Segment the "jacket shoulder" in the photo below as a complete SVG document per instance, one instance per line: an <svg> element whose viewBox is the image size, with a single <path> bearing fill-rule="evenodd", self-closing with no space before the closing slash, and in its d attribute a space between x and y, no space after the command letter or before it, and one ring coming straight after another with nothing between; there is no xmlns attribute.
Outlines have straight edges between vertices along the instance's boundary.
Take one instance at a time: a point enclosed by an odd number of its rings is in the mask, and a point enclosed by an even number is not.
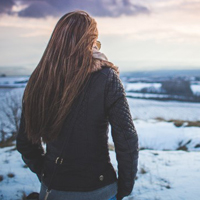
<svg viewBox="0 0 200 200"><path fill-rule="evenodd" d="M100 71L100 73L105 75L107 77L113 76L114 73L115 75L115 70L109 67L104 67L104 65Z"/></svg>
<svg viewBox="0 0 200 200"><path fill-rule="evenodd" d="M114 70L112 68L108 67L102 66L102 70L100 70L100 73L105 74L103 75L108 76L113 73L114 73Z"/></svg>

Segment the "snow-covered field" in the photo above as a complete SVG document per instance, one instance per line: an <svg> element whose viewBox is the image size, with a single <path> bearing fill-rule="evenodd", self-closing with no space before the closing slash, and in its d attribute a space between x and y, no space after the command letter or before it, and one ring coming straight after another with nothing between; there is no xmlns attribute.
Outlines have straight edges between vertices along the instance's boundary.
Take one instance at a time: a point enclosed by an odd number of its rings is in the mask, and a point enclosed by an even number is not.
<svg viewBox="0 0 200 200"><path fill-rule="evenodd" d="M144 200L200 200L200 146L200 127L186 127L184 123L182 127L176 127L173 122L159 121L154 118L159 117L168 120L172 119L179 120L200 121L200 103L191 103L172 101L164 101L148 100L127 98L133 119L138 135L140 148L146 148L146 150L140 150L139 155L139 162L137 178L132 194L128 198L123 199ZM23 168L24 164L19 153L16 150L10 151L15 146L11 147L0 148L0 173L3 177L3 179L0 183L0 199L5 200L15 200L20 199L23 190L27 194L28 194L34 191L39 192L40 184L35 174L34 174L27 168ZM15 99L19 101L23 94L24 88L15 88L10 94L8 89L0 89L0 101L9 96L9 94L18 96ZM110 151L111 161L116 170L117 168L117 164L114 151ZM181 144L186 144L189 151L175 151ZM109 125L109 143L113 144L111 136L111 128ZM1 119L5 119L1 110L0 111L0 115ZM6 175L10 173L15 175L11 178ZM4 95L6 91L8 95Z"/></svg>
<svg viewBox="0 0 200 200"><path fill-rule="evenodd" d="M124 198L124 200L199 200L200 194L200 169L199 165L200 161L200 152L169 151L143 150L139 152L139 160L138 171L137 176L138 178L135 183L132 193L128 198ZM116 169L117 164L114 152L110 152L111 156L111 161Z"/></svg>
<svg viewBox="0 0 200 200"><path fill-rule="evenodd" d="M190 139L190 141L186 146L189 151L200 151L200 129L199 127L187 127L183 126L181 127L177 127L171 122L159 122L155 120L149 120L145 121L141 120L135 120L134 123L136 129L139 137L139 144L140 148L150 149L155 150L175 150L180 147L180 144L183 145L187 143ZM111 128L109 125L109 143L113 145L113 141L111 135ZM194 147L198 145L199 147Z"/></svg>
<svg viewBox="0 0 200 200"><path fill-rule="evenodd" d="M137 99L127 98L131 109L131 113L134 119L135 118L146 120L151 119L158 117L159 117L163 118L167 120L171 119L188 120L194 121L196 120L200 120L200 103L190 103L186 102L170 101L159 101L153 100Z"/></svg>

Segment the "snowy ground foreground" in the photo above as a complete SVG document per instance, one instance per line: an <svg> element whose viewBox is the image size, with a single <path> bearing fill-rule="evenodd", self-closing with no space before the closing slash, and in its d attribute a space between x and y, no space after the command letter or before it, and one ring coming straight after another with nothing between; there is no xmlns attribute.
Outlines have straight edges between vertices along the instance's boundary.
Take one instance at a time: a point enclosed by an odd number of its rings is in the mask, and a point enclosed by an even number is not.
<svg viewBox="0 0 200 200"><path fill-rule="evenodd" d="M123 200L199 200L200 192L199 187L200 189L200 152L171 151L140 150L139 155L139 161L137 177L134 188L131 195ZM22 195L23 190L27 195L32 192L39 192L40 188L40 183L35 174L31 172L28 168L23 168L24 164L18 151L9 151L14 147L8 147L0 149L1 160L0 161L0 175L3 175L4 179L0 183L0 199L5 200L18 200ZM117 163L114 151L110 151L111 162L117 171ZM12 179L7 176L8 173L12 173L15 175Z"/></svg>
<svg viewBox="0 0 200 200"><path fill-rule="evenodd" d="M138 173L137 174L138 179L136 180L134 188L131 195L127 198L123 199L130 200L199 200L200 194L200 156L200 152L171 151L142 150L139 153ZM110 152L111 157L111 161L115 169L117 168L117 164L114 152Z"/></svg>

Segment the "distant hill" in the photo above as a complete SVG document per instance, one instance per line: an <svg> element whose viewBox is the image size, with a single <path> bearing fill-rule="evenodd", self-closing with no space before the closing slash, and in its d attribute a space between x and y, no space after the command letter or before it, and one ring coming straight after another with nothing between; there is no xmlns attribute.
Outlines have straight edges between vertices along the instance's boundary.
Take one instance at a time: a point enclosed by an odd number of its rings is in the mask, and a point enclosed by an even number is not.
<svg viewBox="0 0 200 200"><path fill-rule="evenodd" d="M127 72L120 71L120 76L137 77L158 77L177 76L200 76L200 66L199 69L188 69L176 70L178 69L170 70L150 70L132 71L125 71ZM3 73L4 74L7 76L27 76L31 75L33 68L23 67L22 66L16 67L6 66L8 67L0 66L0 77Z"/></svg>
<svg viewBox="0 0 200 200"><path fill-rule="evenodd" d="M158 70L140 71L136 71L122 72L121 71L120 76L135 77L157 77L178 76L199 76L200 78L200 69L194 69L188 70L190 69L184 70L186 69L180 70L175 69L173 70Z"/></svg>

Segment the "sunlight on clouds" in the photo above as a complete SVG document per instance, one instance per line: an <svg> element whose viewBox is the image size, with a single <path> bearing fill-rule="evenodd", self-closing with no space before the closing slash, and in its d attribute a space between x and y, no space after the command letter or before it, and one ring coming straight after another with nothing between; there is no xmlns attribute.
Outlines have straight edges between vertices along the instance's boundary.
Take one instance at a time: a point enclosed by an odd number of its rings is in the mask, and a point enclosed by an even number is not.
<svg viewBox="0 0 200 200"><path fill-rule="evenodd" d="M28 5L21 5L20 2L16 2L16 6L15 4L12 8L13 13L14 12L18 12L28 7Z"/></svg>
<svg viewBox="0 0 200 200"><path fill-rule="evenodd" d="M147 15L131 16L122 16L117 18L107 17L95 17L98 24L99 34L104 35L128 35L129 40L135 39L144 41L150 39L158 41L163 40L170 42L195 42L199 41L200 33L199 20L200 22L200 15L194 14L197 9L199 13L199 10L197 4L200 8L200 1L198 0L185 1L181 0L173 0L163 1L165 0L158 1L152 0L151 3L146 0L140 1L144 3L151 7L152 7L152 13ZM4 16L0 21L0 26L18 28L23 27L21 28L27 29L26 33L22 33L19 37L36 37L41 35L48 36L50 35L59 18L48 17L40 19L28 18L23 18L12 16ZM22 9L23 5L18 4L18 5L13 7L13 10L18 10ZM166 12L164 12L163 9L172 8L174 9L170 9Z"/></svg>
<svg viewBox="0 0 200 200"><path fill-rule="evenodd" d="M21 35L20 33L20 37L33 37L43 35L49 36L51 33L57 21L58 20L52 17L49 17L45 19L26 18L15 17L11 16L4 16L0 21L0 28L3 27L12 27L14 31L15 28L22 28L27 30L25 34L24 31Z"/></svg>
<svg viewBox="0 0 200 200"><path fill-rule="evenodd" d="M153 13L148 16L127 17L124 16L118 19L114 18L108 18L104 19L100 18L96 18L98 23L99 33L105 35L128 35L131 41L135 39L144 41L151 39L160 42L163 40L163 42L186 42L191 43L200 42L200 28L199 23L200 19L200 15L195 15L178 10L177 12L172 11L165 13L160 14L156 13ZM104 22L107 21L107 23Z"/></svg>

